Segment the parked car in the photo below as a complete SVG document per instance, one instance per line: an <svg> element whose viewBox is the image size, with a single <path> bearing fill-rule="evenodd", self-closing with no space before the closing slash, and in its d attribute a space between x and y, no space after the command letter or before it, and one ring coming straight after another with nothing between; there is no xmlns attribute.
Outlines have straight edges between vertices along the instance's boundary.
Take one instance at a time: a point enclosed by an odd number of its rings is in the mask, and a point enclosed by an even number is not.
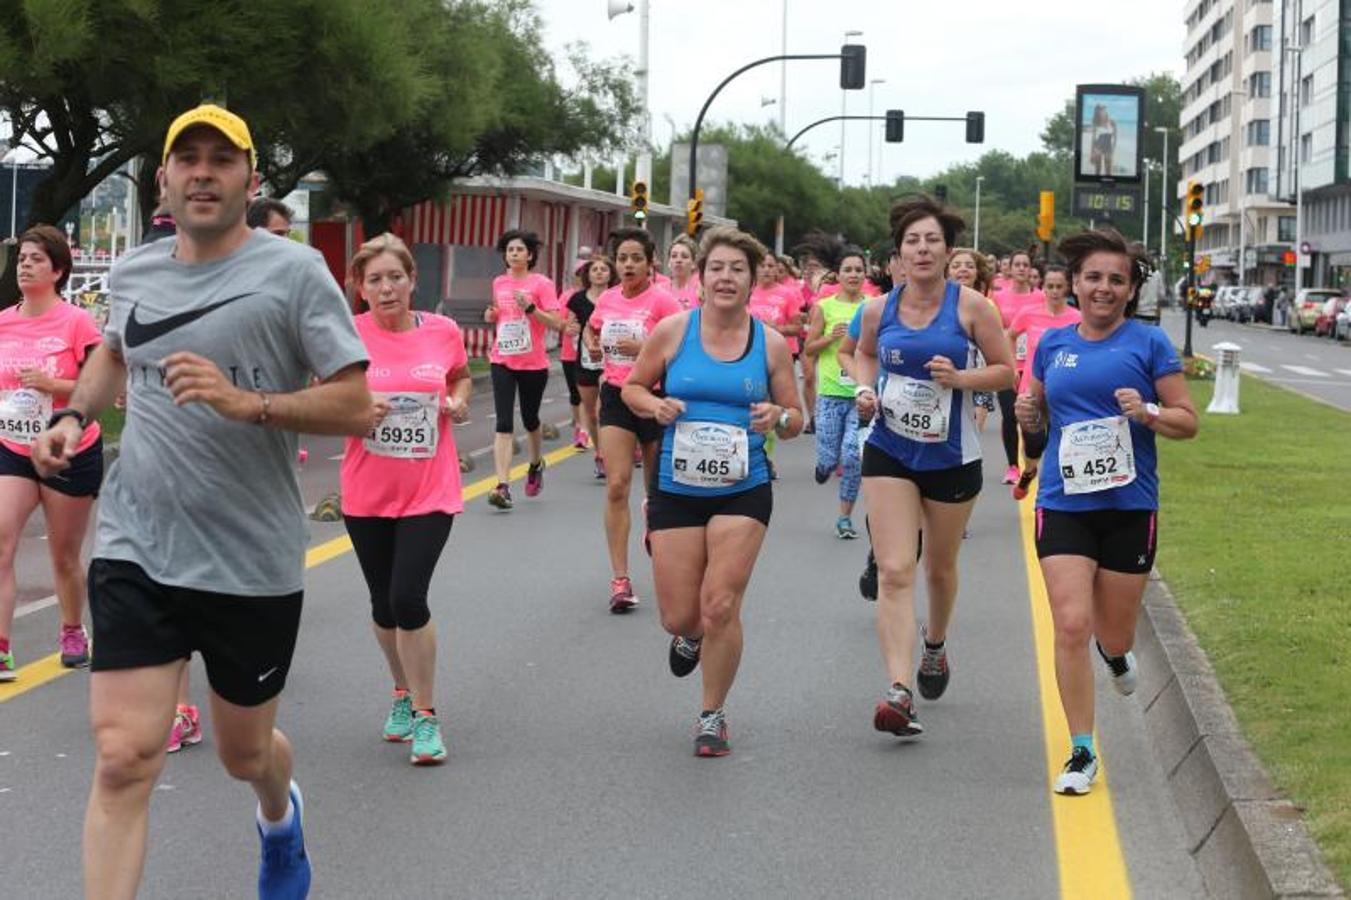
<svg viewBox="0 0 1351 900"><path fill-rule="evenodd" d="M1212 313L1215 318L1224 319L1232 319L1235 301L1241 289L1233 285L1224 285L1217 289L1212 302Z"/></svg>
<svg viewBox="0 0 1351 900"><path fill-rule="evenodd" d="M1334 331L1334 336L1336 340L1351 340L1351 302L1343 305L1341 312L1337 315Z"/></svg>
<svg viewBox="0 0 1351 900"><path fill-rule="evenodd" d="M1242 323L1248 323L1256 321L1264 306L1263 291L1260 287L1250 286L1235 288L1235 294L1231 302L1230 319Z"/></svg>
<svg viewBox="0 0 1351 900"><path fill-rule="evenodd" d="M1289 331L1298 334L1313 330L1318 317L1322 312L1327 300L1342 296L1340 291L1328 288L1305 288L1298 291L1291 306L1289 317Z"/></svg>
<svg viewBox="0 0 1351 900"><path fill-rule="evenodd" d="M1325 302L1321 311L1315 321L1314 332L1315 336L1335 338L1335 333L1337 318L1347 307L1348 301L1347 297L1335 297Z"/></svg>

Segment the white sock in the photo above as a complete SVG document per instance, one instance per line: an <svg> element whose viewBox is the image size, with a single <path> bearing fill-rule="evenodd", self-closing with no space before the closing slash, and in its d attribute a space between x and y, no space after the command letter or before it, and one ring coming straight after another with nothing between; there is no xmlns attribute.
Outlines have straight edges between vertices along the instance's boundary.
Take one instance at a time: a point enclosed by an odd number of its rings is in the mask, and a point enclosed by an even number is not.
<svg viewBox="0 0 1351 900"><path fill-rule="evenodd" d="M260 805L256 812L256 818L259 826L264 835L269 835L284 832L291 829L295 816L295 805L289 797L286 811L281 819L274 822L265 818Z"/></svg>

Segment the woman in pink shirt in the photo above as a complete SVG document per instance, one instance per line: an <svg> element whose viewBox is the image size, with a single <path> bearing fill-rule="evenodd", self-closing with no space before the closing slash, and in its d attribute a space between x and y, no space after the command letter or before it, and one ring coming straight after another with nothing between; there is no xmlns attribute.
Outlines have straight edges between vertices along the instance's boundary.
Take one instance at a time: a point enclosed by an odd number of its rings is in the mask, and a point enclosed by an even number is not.
<svg viewBox="0 0 1351 900"><path fill-rule="evenodd" d="M612 573L609 604L611 613L626 613L638 604L629 574L628 557L630 518L629 500L636 448L641 448L641 457L647 472L653 471L664 427L652 420L638 417L622 400L621 391L648 335L660 320L682 311L679 303L668 293L650 282L656 247L651 235L643 229L623 228L611 234L609 247L620 281L600 296L583 332L584 353L603 360L599 421L601 455L604 459L607 494L604 522Z"/></svg>
<svg viewBox="0 0 1351 900"><path fill-rule="evenodd" d="M996 290L993 296L994 301L999 310L1003 328L1008 329L1016 313L1025 306L1043 306L1046 300L1044 292L1031 288L1032 263L1030 253L1018 250L1009 257L1009 279L1005 288ZM1003 479L1004 484L1014 484L1019 477L1018 460L1018 439L1019 433L1013 408L1016 392L1011 389L998 392L997 397L1001 413L1001 436L1008 466ZM1028 357L1025 345L1020 344L1015 355L1015 371L1020 373Z"/></svg>
<svg viewBox="0 0 1351 900"><path fill-rule="evenodd" d="M383 417L366 438L348 438L341 468L341 497L344 520L369 589L375 634L393 681L393 701L382 732L386 742L411 742L410 761L415 765L441 764L447 754L435 708L436 633L427 602L428 587L451 530L454 516L463 510L459 463L451 422L466 422L472 384L463 337L457 324L449 318L410 309L417 276L412 257L401 239L386 233L362 245L350 264L350 281L357 291L355 324L370 356L366 379Z"/></svg>
<svg viewBox="0 0 1351 900"><path fill-rule="evenodd" d="M555 286L549 278L533 271L542 242L535 233L512 228L496 242L508 271L494 279L485 321L497 325L490 357L495 413L494 461L498 484L488 496L488 504L500 510L510 510L513 504L508 483L513 451L515 397L519 389L521 420L527 434L529 462L525 491L528 497L537 496L542 490L544 466L539 412L547 383L549 364L545 344L547 330L561 330L564 320Z"/></svg>
<svg viewBox="0 0 1351 900"><path fill-rule="evenodd" d="M1068 306L1069 277L1065 266L1047 265L1043 279L1044 303L1037 306L1025 306L1015 314L1007 332L1011 345L1016 348L1020 342L1025 343L1027 364L1020 371L1017 391L1020 395L1028 391L1031 378L1031 362L1041 338L1048 330L1075 325L1082 320L1079 310ZM1046 447L1047 433L1044 429L1038 432L1021 431L1026 464L1015 484L1012 492L1015 500L1023 499L1037 474L1041 457Z"/></svg>
<svg viewBox="0 0 1351 900"><path fill-rule="evenodd" d="M40 477L31 463L31 444L55 413L65 407L87 355L101 340L90 313L63 300L60 294L70 275L72 259L64 234L52 226L39 225L22 234L16 264L22 303L0 312L0 682L17 679L17 667L9 644L17 599L14 560L20 533L34 510L42 505L62 622L59 635L60 661L66 668L89 664L89 643L82 621L86 587L80 554L92 507L101 485L103 473L102 445L98 423L87 425L69 468L47 480Z"/></svg>
<svg viewBox="0 0 1351 900"><path fill-rule="evenodd" d="M673 241L668 251L668 267L670 271L670 282L664 286L686 311L700 306L700 278L695 269L695 259L697 248L693 239L689 235L680 234Z"/></svg>

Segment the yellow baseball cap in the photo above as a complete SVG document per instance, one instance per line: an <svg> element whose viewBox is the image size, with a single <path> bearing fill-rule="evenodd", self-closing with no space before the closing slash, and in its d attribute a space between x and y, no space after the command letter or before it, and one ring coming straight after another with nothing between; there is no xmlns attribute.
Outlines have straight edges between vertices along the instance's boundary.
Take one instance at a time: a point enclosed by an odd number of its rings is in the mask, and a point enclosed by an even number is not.
<svg viewBox="0 0 1351 900"><path fill-rule="evenodd" d="M247 151L251 167L256 168L256 154L249 129L245 121L237 115L215 104L203 104L179 115L171 124L167 132L162 155L162 164L166 163L173 145L180 135L189 128L198 125L205 125L217 130L241 150Z"/></svg>

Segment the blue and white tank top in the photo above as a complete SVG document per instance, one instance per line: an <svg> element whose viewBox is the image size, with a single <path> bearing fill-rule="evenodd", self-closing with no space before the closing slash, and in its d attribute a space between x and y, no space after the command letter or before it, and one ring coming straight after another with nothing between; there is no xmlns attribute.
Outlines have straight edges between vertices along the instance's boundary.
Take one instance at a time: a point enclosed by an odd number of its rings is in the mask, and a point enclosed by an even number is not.
<svg viewBox="0 0 1351 900"><path fill-rule="evenodd" d="M668 365L664 383L665 393L684 402L686 409L664 432L659 463L659 488L670 493L698 496L714 496L741 492L769 482L763 435L750 430L750 405L769 400L769 373L763 323L752 319L747 349L738 360L729 361L715 359L704 350L700 333L701 309L690 310L685 332L677 353Z"/></svg>
<svg viewBox="0 0 1351 900"><path fill-rule="evenodd" d="M958 316L960 285L949 280L939 312L925 328L911 329L902 323L899 316L901 288L893 289L886 299L878 327L877 350L879 373L876 387L880 416L867 442L896 459L909 469L930 471L955 468L981 459L979 436L972 417L970 392L942 387L933 381L925 366L935 355L949 358L958 370L972 367L973 345Z"/></svg>

